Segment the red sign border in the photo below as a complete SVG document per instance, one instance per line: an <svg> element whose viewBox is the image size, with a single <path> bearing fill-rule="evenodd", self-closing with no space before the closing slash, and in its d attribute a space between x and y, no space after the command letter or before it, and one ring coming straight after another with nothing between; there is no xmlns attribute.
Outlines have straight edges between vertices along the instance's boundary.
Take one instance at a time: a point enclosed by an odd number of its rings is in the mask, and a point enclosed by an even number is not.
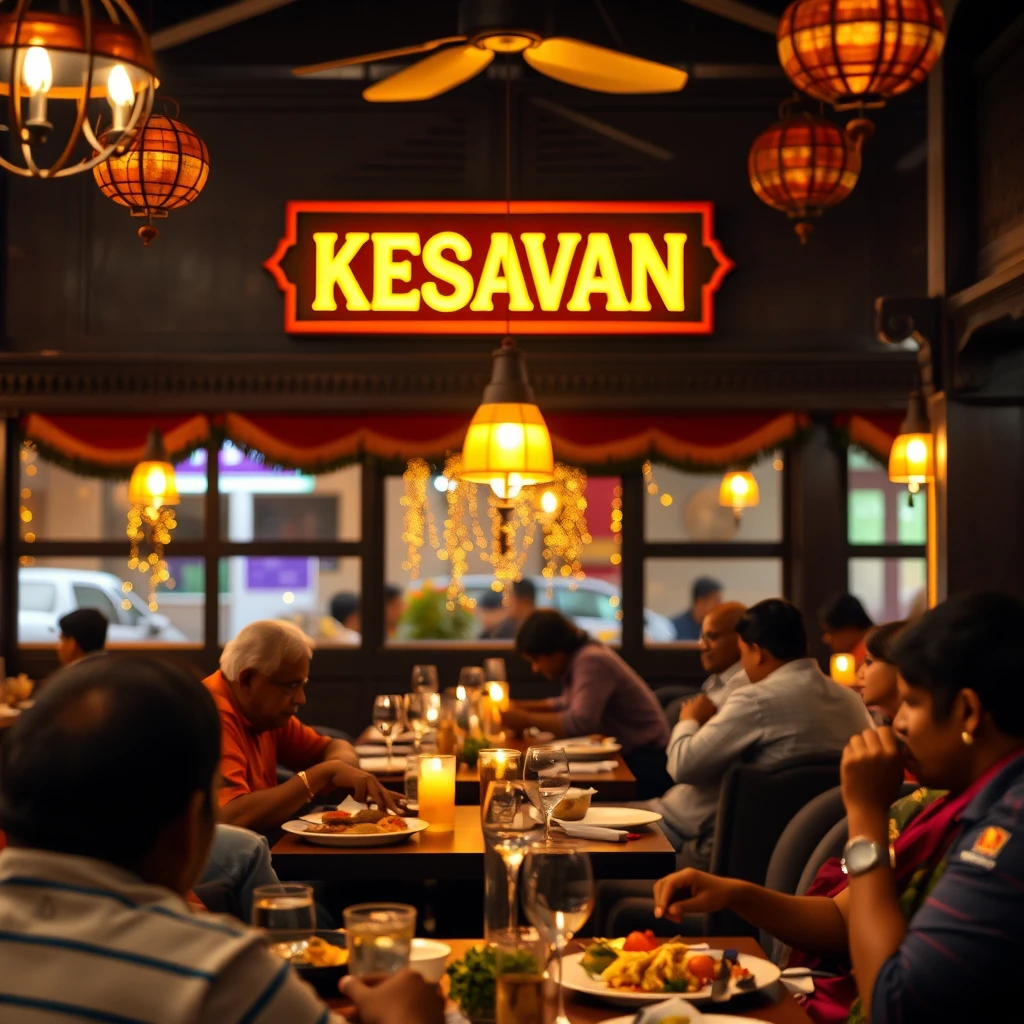
<svg viewBox="0 0 1024 1024"><path fill-rule="evenodd" d="M288 334L506 334L508 329L505 318L491 322L472 321L348 320L299 320L296 315L296 287L285 274L280 264L288 250L297 244L297 218L299 213L474 213L481 214L594 213L696 213L702 215L703 233L702 242L712 253L719 264L710 280L702 286L702 316L701 321L511 320L511 331L516 335L537 334L710 334L713 330L713 297L724 278L735 266L713 234L713 204L709 201L667 202L645 201L516 201L509 204L499 201L319 201L289 200L286 204L286 235L281 238L275 251L262 265L272 274L285 297L285 329Z"/></svg>

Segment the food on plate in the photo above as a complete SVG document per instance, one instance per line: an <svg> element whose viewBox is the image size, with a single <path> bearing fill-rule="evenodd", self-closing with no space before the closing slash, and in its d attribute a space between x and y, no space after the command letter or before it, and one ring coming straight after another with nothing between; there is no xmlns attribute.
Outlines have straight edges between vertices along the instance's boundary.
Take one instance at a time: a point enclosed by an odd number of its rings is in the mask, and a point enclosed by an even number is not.
<svg viewBox="0 0 1024 1024"><path fill-rule="evenodd" d="M690 1024L691 1017L689 1017L678 1015L672 1015L667 1017L661 1018L658 1024Z"/></svg>
<svg viewBox="0 0 1024 1024"><path fill-rule="evenodd" d="M658 945L652 933L633 932L626 940L599 940L586 949L581 965L592 977L598 978L613 989L654 993L667 992L696 993L707 987L717 975L722 961L702 951L695 951L677 938ZM728 961L732 980L742 987L752 983L751 973L736 962ZM649 947L629 949L630 944Z"/></svg>
<svg viewBox="0 0 1024 1024"><path fill-rule="evenodd" d="M634 931L627 936L622 947L623 951L632 952L645 952L654 950L661 944L650 929L644 932Z"/></svg>
<svg viewBox="0 0 1024 1024"><path fill-rule="evenodd" d="M583 819L589 811L592 797L597 790L591 789L581 789L571 788L555 807L552 813L554 819L566 821L578 821Z"/></svg>
<svg viewBox="0 0 1024 1024"><path fill-rule="evenodd" d="M307 949L290 958L292 963L296 965L306 965L314 967L334 967L347 963L348 957L348 949L332 944L317 936L309 937Z"/></svg>
<svg viewBox="0 0 1024 1024"><path fill-rule="evenodd" d="M322 824L347 824L351 825L368 823L373 824L379 823L382 819L388 816L386 812L375 809L366 808L359 811L354 814L341 810L322 812L321 817Z"/></svg>
<svg viewBox="0 0 1024 1024"><path fill-rule="evenodd" d="M403 817L381 815L377 821L358 821L359 815L354 815L340 821L335 815L345 812L324 812L320 823L306 823L306 832L319 834L352 835L385 834L406 831L409 827ZM328 815L332 815L334 820L328 821Z"/></svg>

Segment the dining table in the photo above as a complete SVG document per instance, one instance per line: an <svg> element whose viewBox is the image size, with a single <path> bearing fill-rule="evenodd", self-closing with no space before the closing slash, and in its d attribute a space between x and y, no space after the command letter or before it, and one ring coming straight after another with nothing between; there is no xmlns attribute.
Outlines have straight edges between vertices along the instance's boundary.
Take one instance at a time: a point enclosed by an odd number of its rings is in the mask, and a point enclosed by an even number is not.
<svg viewBox="0 0 1024 1024"><path fill-rule="evenodd" d="M723 1004L700 1003L699 1010L713 1021L715 1014L721 1014L774 1024L811 1024L811 1019L781 982L776 982L765 989L736 997ZM624 1016L632 1017L636 1009L612 1006L597 999L566 990L565 995L565 1009L570 1024L601 1024ZM708 938L687 938L692 943L707 942L713 949L733 948L742 953L767 958L757 941L751 937L726 937L716 936ZM471 947L484 945L481 939L444 939L452 951L448 960L449 964L463 957ZM341 996L327 1001L332 1008L341 1009L352 1005ZM447 977L442 982L442 991L447 995ZM570 952L581 947L570 947Z"/></svg>

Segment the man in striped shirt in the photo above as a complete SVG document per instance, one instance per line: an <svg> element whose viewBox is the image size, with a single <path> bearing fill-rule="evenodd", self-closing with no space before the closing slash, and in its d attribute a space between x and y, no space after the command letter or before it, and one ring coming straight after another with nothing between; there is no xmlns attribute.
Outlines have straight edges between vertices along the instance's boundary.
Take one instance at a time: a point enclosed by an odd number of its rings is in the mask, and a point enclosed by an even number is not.
<svg viewBox="0 0 1024 1024"><path fill-rule="evenodd" d="M268 950L261 934L228 918L192 914L184 898L201 874L213 839L221 729L212 699L203 686L174 667L143 659L96 659L63 670L10 731L0 752L0 822L11 844L0 855L0 1020L7 1024L89 1020L125 1024L321 1024L338 1021L292 969ZM404 973L371 993L358 989L352 995L368 1004L361 1020L369 1024L435 1024L443 1018L439 997L420 980Z"/></svg>

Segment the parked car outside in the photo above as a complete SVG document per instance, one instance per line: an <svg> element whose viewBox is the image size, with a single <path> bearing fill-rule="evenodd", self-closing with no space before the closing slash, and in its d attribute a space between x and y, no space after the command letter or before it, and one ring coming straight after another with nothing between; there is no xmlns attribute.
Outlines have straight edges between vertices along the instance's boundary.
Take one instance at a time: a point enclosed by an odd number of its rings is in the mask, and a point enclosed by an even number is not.
<svg viewBox="0 0 1024 1024"><path fill-rule="evenodd" d="M59 619L78 608L95 608L109 620L108 643L167 643L187 641L186 637L165 615L151 612L145 602L132 591L123 591L124 581L114 574L98 571L42 567L25 567L19 569L18 641L22 643L55 643L60 636Z"/></svg>

